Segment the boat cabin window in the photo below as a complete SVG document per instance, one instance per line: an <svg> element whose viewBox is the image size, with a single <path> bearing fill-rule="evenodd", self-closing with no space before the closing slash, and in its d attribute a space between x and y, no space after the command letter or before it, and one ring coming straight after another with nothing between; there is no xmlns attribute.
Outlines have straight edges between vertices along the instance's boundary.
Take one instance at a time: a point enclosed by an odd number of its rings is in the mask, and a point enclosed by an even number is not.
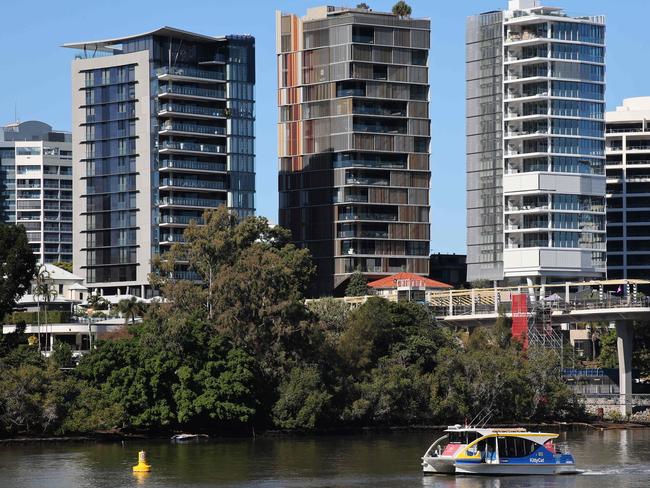
<svg viewBox="0 0 650 488"><path fill-rule="evenodd" d="M498 442L499 456L507 458L514 457L526 457L533 453L539 446L537 443L523 438L515 437L498 437Z"/></svg>
<svg viewBox="0 0 650 488"><path fill-rule="evenodd" d="M469 444L480 437L482 436L476 432L469 431L467 432L449 432L449 443L460 444Z"/></svg>

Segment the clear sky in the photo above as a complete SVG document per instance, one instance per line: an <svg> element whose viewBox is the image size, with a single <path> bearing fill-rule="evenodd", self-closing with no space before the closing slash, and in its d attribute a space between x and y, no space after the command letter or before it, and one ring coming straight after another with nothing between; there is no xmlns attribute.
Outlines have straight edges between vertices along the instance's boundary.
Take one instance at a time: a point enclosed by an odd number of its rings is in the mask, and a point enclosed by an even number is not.
<svg viewBox="0 0 650 488"><path fill-rule="evenodd" d="M256 154L257 186L256 205L259 214L277 223L277 131L275 29L274 10L303 14L308 7L327 3L292 0L112 0L108 1L68 0L3 0L0 4L0 53L0 123L13 122L15 108L20 120L40 119L59 129L70 130L70 64L75 51L59 48L63 43L107 38L144 32L165 25L210 35L249 33L256 37L257 61L257 88ZM465 252L464 30L466 17L475 13L506 8L507 0L408 0L415 17L430 17L432 21L430 64L432 133L431 248L433 252ZM545 4L564 7L569 15L604 14L607 18L607 108L612 109L627 97L650 95L650 29L648 0L550 0ZM372 9L389 11L395 0L366 0ZM356 5L357 0L346 0L346 3L326 2L333 5Z"/></svg>

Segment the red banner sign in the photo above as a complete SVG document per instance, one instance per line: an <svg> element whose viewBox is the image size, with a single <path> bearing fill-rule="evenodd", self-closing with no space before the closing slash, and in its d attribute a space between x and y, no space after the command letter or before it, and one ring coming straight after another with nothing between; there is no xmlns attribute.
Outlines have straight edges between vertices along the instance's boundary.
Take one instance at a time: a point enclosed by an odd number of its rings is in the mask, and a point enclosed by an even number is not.
<svg viewBox="0 0 650 488"><path fill-rule="evenodd" d="M528 319L527 298L527 294L511 294L512 302L512 335L513 339L521 341L523 343L524 351L527 347L528 343L527 330L528 332Z"/></svg>

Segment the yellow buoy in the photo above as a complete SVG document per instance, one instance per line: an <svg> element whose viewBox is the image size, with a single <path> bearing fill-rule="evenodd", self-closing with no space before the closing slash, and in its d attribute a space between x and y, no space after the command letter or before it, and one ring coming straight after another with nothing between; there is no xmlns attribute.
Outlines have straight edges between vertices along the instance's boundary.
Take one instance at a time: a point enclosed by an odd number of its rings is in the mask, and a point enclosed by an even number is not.
<svg viewBox="0 0 650 488"><path fill-rule="evenodd" d="M151 465L147 464L146 453L145 451L139 451L138 458L138 464L132 468L134 473L135 472L149 472L151 469Z"/></svg>

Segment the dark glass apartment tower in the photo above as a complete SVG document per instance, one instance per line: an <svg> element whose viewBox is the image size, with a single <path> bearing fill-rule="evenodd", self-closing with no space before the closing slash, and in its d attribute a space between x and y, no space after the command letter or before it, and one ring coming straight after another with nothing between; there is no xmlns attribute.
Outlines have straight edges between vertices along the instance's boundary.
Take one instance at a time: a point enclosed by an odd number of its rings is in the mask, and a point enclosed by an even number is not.
<svg viewBox="0 0 650 488"><path fill-rule="evenodd" d="M308 10L304 18L278 12L276 18L279 88L279 223L291 230L296 245L309 248L319 271L312 295L342 294L351 273L360 269L371 279L403 271L427 275L429 260L429 147L430 139L428 67L430 20L401 18L391 14L359 9L319 7Z"/></svg>
<svg viewBox="0 0 650 488"><path fill-rule="evenodd" d="M106 295L124 293L146 296L150 294L147 277L151 270L151 259L176 242L182 242L184 229L193 219L200 224L203 211L223 205L243 216L254 214L254 38L247 36L211 37L166 27L144 34L101 41L93 41L65 45L80 50L72 66L74 190L77 206L74 215L76 224L74 268L90 288L96 288ZM192 279L192 273L180 269L177 277Z"/></svg>

